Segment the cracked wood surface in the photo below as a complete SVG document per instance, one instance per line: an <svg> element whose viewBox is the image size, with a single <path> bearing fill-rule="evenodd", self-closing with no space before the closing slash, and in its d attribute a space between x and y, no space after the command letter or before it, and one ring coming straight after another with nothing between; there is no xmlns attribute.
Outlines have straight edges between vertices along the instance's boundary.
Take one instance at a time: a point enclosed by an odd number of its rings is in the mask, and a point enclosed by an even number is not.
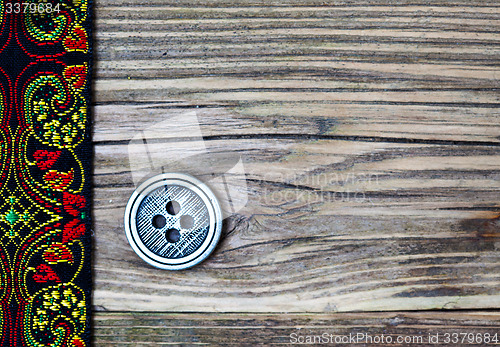
<svg viewBox="0 0 500 347"><path fill-rule="evenodd" d="M95 47L94 168L95 272L94 303L96 311L237 312L329 312L499 308L500 164L500 121L498 88L500 40L500 12L496 1L289 1L111 0L95 2ZM171 167L208 179L207 170L220 176L241 158L245 168L248 204L225 221L221 244L206 262L188 271L170 272L153 269L135 255L126 240L123 228L123 209L134 187L128 160L128 142L135 134L155 124L196 113L208 154L173 163ZM190 145L183 136L158 141L158 148L187 149ZM96 313L98 341L107 341L99 334L113 317ZM244 182L235 182L234 189L245 189Z"/></svg>
<svg viewBox="0 0 500 347"><path fill-rule="evenodd" d="M385 344L369 344L369 338L392 338L395 343L398 338L406 338L407 343L393 345L435 346L439 344L429 342L429 336L438 337L441 345L445 345L446 334L458 334L459 342L452 346L470 346L467 339L462 343L463 334L473 334L472 342L478 336L483 337L497 333L500 322L500 314L493 312L463 311L461 312L398 312L327 314L239 314L167 313L98 313L95 319L95 338L99 346L112 346L123 345L146 346L171 344L176 345L222 345L241 346L286 345L295 339L326 335L328 340L333 336L333 341L340 338L349 339L350 334L361 339L360 346ZM343 343L338 346L348 346L353 344Z"/></svg>

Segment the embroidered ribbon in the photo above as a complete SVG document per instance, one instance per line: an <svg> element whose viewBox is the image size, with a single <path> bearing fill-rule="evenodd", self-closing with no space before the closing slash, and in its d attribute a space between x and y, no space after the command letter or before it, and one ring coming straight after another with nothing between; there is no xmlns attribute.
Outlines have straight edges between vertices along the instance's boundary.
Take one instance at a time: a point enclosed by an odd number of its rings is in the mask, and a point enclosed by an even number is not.
<svg viewBox="0 0 500 347"><path fill-rule="evenodd" d="M0 0L0 323L1 346L89 346L90 296L91 283L90 270L90 179L91 151L89 133L90 61L91 57L90 34L90 4L87 0Z"/></svg>

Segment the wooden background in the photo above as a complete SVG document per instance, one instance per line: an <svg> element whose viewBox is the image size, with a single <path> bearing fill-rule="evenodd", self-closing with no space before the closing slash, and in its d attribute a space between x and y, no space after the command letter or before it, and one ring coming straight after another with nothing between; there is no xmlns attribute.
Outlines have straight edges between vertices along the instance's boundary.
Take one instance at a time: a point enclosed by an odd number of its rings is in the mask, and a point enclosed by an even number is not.
<svg viewBox="0 0 500 347"><path fill-rule="evenodd" d="M94 136L95 150L94 195L94 337L96 346L187 344L287 344L290 332L300 332L418 334L455 331L500 333L500 281L500 92L500 4L496 1L358 0L346 1L293 0L275 1L237 0L96 0L95 5ZM200 266L179 273L156 270L139 259L128 245L123 228L123 210L134 186L128 162L127 146L130 139L145 127L196 111L207 148L218 160L205 167L217 174L224 173L235 158L243 158L249 194L247 206L226 220L223 239L214 254ZM185 140L181 138L167 144L173 148ZM185 163L188 171L197 165L195 161Z"/></svg>

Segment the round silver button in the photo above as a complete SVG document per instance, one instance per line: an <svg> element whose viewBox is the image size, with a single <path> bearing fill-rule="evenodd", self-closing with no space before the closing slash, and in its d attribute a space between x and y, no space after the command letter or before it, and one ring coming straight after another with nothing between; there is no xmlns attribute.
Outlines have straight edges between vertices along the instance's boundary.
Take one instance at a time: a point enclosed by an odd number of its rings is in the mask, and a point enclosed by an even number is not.
<svg viewBox="0 0 500 347"><path fill-rule="evenodd" d="M189 175L177 173L166 173L150 178L138 187L129 200L125 212L125 229L127 238L132 248L143 260L156 267L171 270L177 270L189 268L201 262L209 256L218 242L221 234L222 220L222 214L220 206L214 194L204 183Z"/></svg>

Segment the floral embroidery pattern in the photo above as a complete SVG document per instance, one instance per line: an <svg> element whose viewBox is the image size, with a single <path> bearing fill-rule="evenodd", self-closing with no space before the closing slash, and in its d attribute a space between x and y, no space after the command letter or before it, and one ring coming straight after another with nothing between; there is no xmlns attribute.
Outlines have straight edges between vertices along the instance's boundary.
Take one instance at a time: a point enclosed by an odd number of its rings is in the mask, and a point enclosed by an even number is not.
<svg viewBox="0 0 500 347"><path fill-rule="evenodd" d="M19 0L0 1L0 346L89 346L90 270L90 189L89 174L91 155L89 132L90 61L91 57L89 5L88 0L30 0L41 8L58 8L57 12L12 12Z"/></svg>

